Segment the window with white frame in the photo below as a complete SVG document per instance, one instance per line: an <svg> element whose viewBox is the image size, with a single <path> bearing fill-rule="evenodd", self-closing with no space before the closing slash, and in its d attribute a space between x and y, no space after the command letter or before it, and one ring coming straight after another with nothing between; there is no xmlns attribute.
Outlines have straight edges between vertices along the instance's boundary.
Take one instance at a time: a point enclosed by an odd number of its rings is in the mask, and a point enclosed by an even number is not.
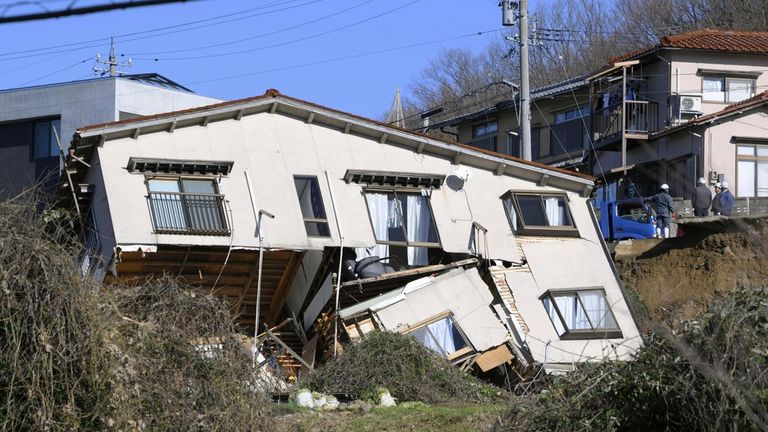
<svg viewBox="0 0 768 432"><path fill-rule="evenodd" d="M396 257L399 262L411 266L422 266L429 264L429 248L439 248L440 244L437 230L434 221L432 211L426 191L405 189L391 190L368 188L365 192L365 197L377 244L374 248L373 254L382 258L387 257Z"/></svg>
<svg viewBox="0 0 768 432"><path fill-rule="evenodd" d="M702 79L702 87L703 99L706 101L735 103L755 96L755 79L744 77L733 77L714 75L705 75Z"/></svg>
<svg viewBox="0 0 768 432"><path fill-rule="evenodd" d="M443 315L408 330L407 334L414 338L427 348L449 359L454 359L469 352L473 349L463 333L453 318L451 314L443 314Z"/></svg>
<svg viewBox="0 0 768 432"><path fill-rule="evenodd" d="M739 197L764 197L768 196L768 145L748 144L743 144L739 143L737 146L737 174L736 172L737 184L736 195Z"/></svg>
<svg viewBox="0 0 768 432"><path fill-rule="evenodd" d="M501 197L511 227L514 232L521 234L570 236L577 236L578 232L575 226L569 209L567 196L563 194L542 194L519 192L510 192Z"/></svg>
<svg viewBox="0 0 768 432"><path fill-rule="evenodd" d="M330 231L323 201L317 177L313 176L294 176L294 181L297 193L306 231L309 236L326 237L330 237Z"/></svg>
<svg viewBox="0 0 768 432"><path fill-rule="evenodd" d="M608 303L605 293L602 289L584 289L580 290L555 290L545 293L541 298L545 310L555 328L558 335L561 339L583 339L622 338L622 333Z"/></svg>

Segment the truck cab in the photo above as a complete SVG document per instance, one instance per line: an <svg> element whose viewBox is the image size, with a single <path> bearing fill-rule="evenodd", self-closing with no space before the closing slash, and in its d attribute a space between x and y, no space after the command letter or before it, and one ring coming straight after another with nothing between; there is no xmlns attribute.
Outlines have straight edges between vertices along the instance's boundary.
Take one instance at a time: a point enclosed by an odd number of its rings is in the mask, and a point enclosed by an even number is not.
<svg viewBox="0 0 768 432"><path fill-rule="evenodd" d="M605 241L614 241L626 239L646 239L655 237L656 229L656 222L652 211L642 198L632 198L616 201L594 201L593 206Z"/></svg>

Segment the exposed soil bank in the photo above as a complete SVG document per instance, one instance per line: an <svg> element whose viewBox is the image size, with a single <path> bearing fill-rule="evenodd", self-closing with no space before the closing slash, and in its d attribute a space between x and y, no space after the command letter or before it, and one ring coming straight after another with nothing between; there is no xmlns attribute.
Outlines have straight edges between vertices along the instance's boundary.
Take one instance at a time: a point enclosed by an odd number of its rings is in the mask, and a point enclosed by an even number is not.
<svg viewBox="0 0 768 432"><path fill-rule="evenodd" d="M636 258L617 262L617 267L622 278L629 288L636 291L646 306L653 319L662 320L693 319L702 311L715 293L732 290L739 287L768 287L768 217L728 219L684 225L685 236L664 241Z"/></svg>

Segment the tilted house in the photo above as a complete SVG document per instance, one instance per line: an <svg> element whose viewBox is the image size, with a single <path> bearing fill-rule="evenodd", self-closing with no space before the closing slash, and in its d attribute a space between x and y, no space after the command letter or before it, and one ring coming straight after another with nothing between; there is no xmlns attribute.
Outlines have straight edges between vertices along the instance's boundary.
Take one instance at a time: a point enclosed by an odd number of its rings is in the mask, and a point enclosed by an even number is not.
<svg viewBox="0 0 768 432"><path fill-rule="evenodd" d="M108 284L161 274L177 275L201 290L230 298L246 331L267 330L284 350L283 366L295 371L335 352L335 340L353 339L375 328L412 334L429 347L465 367L525 366L537 361L552 369L583 361L625 358L643 344L587 200L595 183L592 177L436 139L269 91L262 96L191 109L84 127L76 131L68 167L81 212L88 215L84 236L91 238L81 266Z"/></svg>

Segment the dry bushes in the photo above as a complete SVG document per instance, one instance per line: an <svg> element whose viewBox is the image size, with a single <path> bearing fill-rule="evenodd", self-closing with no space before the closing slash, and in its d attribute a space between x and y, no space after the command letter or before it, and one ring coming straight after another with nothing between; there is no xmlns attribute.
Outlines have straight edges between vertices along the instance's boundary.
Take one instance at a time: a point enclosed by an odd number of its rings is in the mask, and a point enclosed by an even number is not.
<svg viewBox="0 0 768 432"><path fill-rule="evenodd" d="M169 280L152 281L141 287L117 287L99 293L100 287L80 275L73 258L79 252L77 242L66 236L72 225L64 213L42 212L34 205L16 201L0 203L0 430L68 431L89 430L266 430L266 401L251 385L250 358L237 344L227 306L207 296L194 296ZM199 352L199 344L206 344L212 349L206 353Z"/></svg>
<svg viewBox="0 0 768 432"><path fill-rule="evenodd" d="M568 376L553 379L537 397L520 397L496 431L525 430L529 431L560 430L669 430L692 431L729 430L767 430L768 420L768 290L744 288L727 294L711 305L709 309L696 320L682 323L675 333L660 326L646 340L646 346L638 352L634 362L586 365Z"/></svg>
<svg viewBox="0 0 768 432"><path fill-rule="evenodd" d="M372 398L376 393L376 388L385 387L398 401L419 401L427 403L445 403L456 404L488 402L501 397L502 392L498 388L482 383L473 377L452 366L443 358L428 350L412 338L394 332L376 332L368 333L363 341L347 345L343 353L320 367L300 385L318 391L329 393L345 393L364 398Z"/></svg>

